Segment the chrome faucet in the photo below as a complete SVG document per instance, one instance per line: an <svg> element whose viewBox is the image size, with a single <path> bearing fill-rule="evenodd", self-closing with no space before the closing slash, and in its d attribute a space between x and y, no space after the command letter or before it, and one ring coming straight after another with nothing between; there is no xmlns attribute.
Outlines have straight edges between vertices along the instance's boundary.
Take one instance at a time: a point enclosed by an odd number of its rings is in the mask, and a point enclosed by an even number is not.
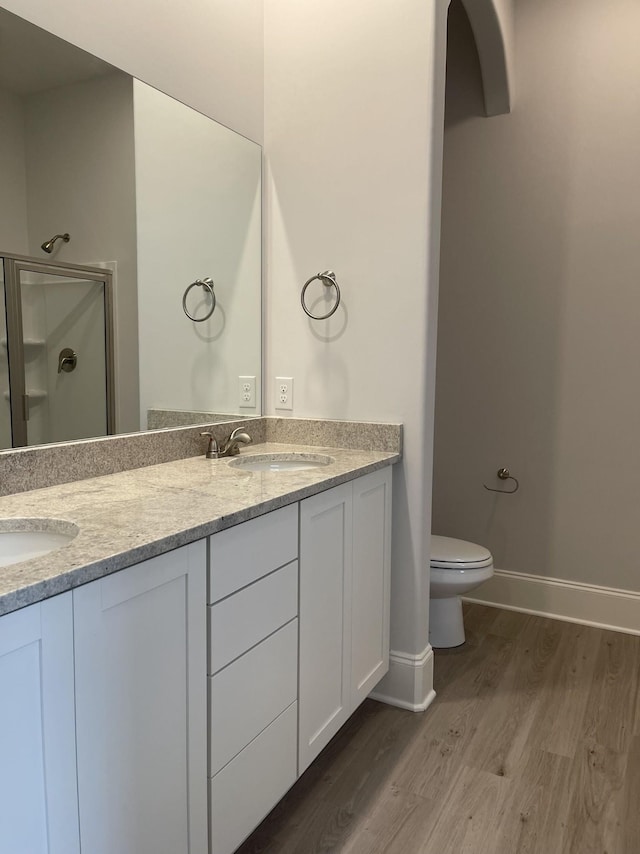
<svg viewBox="0 0 640 854"><path fill-rule="evenodd" d="M209 431L200 432L200 435L209 437L206 455L206 459L216 459L227 456L233 456L239 454L239 444L250 444L252 440L248 433L239 427L234 430L220 448L213 433Z"/></svg>

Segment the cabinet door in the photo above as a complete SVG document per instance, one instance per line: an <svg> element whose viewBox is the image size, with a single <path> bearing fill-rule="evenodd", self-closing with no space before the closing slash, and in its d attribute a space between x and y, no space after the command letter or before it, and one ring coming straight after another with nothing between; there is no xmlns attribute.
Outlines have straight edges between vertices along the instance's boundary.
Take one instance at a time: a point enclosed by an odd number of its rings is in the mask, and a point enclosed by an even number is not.
<svg viewBox="0 0 640 854"><path fill-rule="evenodd" d="M387 671L389 658L390 551L391 529L391 467L387 467L353 481L353 553L351 653L351 707L352 711L361 703Z"/></svg>
<svg viewBox="0 0 640 854"><path fill-rule="evenodd" d="M74 590L78 781L82 854L203 854L207 849L206 633L206 549L204 539Z"/></svg>
<svg viewBox="0 0 640 854"><path fill-rule="evenodd" d="M349 680L351 639L350 632L352 536L352 484L345 484L302 501L300 505L300 601L299 700L299 775L306 768L339 729L350 714Z"/></svg>
<svg viewBox="0 0 640 854"><path fill-rule="evenodd" d="M79 850L75 750L72 596L67 593L0 618L0 854L77 854Z"/></svg>

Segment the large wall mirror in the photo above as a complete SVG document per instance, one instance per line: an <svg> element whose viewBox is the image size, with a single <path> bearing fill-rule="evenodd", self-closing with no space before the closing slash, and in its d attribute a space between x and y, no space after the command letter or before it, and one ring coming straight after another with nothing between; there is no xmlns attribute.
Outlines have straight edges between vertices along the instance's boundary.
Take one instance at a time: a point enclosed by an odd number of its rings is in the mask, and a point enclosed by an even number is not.
<svg viewBox="0 0 640 854"><path fill-rule="evenodd" d="M255 415L261 413L261 151L258 145L154 89L0 8L0 289L4 297L0 312L0 448L5 448Z"/></svg>

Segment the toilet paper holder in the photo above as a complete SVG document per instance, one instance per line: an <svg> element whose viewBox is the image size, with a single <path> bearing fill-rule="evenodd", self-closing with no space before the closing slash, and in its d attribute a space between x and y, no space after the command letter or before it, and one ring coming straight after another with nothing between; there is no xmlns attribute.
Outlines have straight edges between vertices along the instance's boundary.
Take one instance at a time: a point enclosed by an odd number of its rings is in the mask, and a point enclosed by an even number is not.
<svg viewBox="0 0 640 854"><path fill-rule="evenodd" d="M511 489L498 489L490 487L485 484L482 484L486 490L505 494L514 494L519 488L519 483L518 479L512 476L508 468L504 467L497 470L497 477L504 481L510 480L514 481L515 486Z"/></svg>

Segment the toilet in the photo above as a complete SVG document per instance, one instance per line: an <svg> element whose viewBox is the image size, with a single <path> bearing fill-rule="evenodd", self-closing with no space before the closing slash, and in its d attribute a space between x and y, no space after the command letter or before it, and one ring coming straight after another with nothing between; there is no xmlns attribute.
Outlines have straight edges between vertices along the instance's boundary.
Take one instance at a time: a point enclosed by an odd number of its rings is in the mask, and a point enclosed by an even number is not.
<svg viewBox="0 0 640 854"><path fill-rule="evenodd" d="M431 570L430 591L429 642L433 648L447 648L459 646L465 642L461 597L492 577L494 572L492 554L482 546L454 538L436 535L432 535L430 564Z"/></svg>

